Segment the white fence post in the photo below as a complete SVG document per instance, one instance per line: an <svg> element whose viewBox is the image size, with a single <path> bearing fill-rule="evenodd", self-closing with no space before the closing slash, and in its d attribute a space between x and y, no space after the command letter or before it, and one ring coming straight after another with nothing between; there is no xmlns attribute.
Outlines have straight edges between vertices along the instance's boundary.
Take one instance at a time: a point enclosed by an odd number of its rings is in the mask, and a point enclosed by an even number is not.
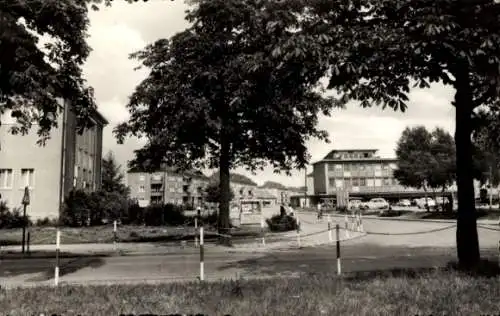
<svg viewBox="0 0 500 316"><path fill-rule="evenodd" d="M60 241L60 230L57 230L56 235L56 263L54 275L54 280L55 286L58 286L59 282L59 263Z"/></svg>
<svg viewBox="0 0 500 316"><path fill-rule="evenodd" d="M297 221L297 243L299 248L301 248L301 244L300 231L301 230L300 226L300 222L298 214L297 215L296 219Z"/></svg>
<svg viewBox="0 0 500 316"><path fill-rule="evenodd" d="M195 247L198 247L198 234L197 236L198 230L198 219L196 215L194 220L195 232Z"/></svg>
<svg viewBox="0 0 500 316"><path fill-rule="evenodd" d="M265 242L265 223L264 218L261 214L261 232L262 244L264 247L266 243Z"/></svg>
<svg viewBox="0 0 500 316"><path fill-rule="evenodd" d="M328 232L329 242L331 243L333 241L333 237L331 223L332 225L331 221L331 217L329 213L327 216L328 224Z"/></svg>
<svg viewBox="0 0 500 316"><path fill-rule="evenodd" d="M114 220L113 225L113 241L114 251L117 251L117 222L118 221Z"/></svg>
<svg viewBox="0 0 500 316"><path fill-rule="evenodd" d="M202 225L199 229L200 235L200 281L204 281L204 229Z"/></svg>

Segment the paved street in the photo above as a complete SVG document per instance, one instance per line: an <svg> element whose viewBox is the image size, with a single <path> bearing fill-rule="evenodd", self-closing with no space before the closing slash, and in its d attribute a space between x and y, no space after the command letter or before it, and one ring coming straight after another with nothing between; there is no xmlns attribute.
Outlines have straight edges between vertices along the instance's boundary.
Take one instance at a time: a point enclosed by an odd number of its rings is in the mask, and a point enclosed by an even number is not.
<svg viewBox="0 0 500 316"><path fill-rule="evenodd" d="M363 224L367 235L360 233L351 233L349 238L341 231L341 252L344 272L368 271L409 268L427 268L444 265L448 262L456 259L455 248L455 229L453 223L433 222L417 222L371 219L364 219ZM336 266L335 243L328 244L327 220L317 222L314 214L300 214L302 225L301 249L299 250L295 232L287 233L278 238L268 236L264 247L258 239L245 244L237 243L235 247L230 249L211 244L206 246L205 263L206 279L234 278L238 275L242 277L250 278L320 272L335 272ZM116 252L107 250L107 255L96 256L91 253L111 246L85 245L66 245L62 248L69 252L73 252L73 258L61 258L61 283L141 282L148 281L196 280L199 274L199 251L192 247L182 248L178 245L159 244L119 245L127 256L116 256ZM0 281L4 286L52 284L55 261L54 256L47 258L15 259L5 255L0 264ZM500 232L495 230L479 229L480 245L484 256L497 260L498 256L497 248ZM333 220L343 227L344 219L336 216Z"/></svg>
<svg viewBox="0 0 500 316"><path fill-rule="evenodd" d="M179 254L106 257L88 257L63 259L61 263L61 283L77 283L75 284L157 281L196 280L199 274L199 254ZM299 275L303 273L328 272L335 273L336 265L335 246L323 246L298 249L289 251L264 254L252 253L207 253L205 257L205 271L207 279L233 278L238 275L245 278ZM357 245L341 249L344 272L352 272L412 268L429 268L442 266L456 258L454 249L436 248L378 247L371 245ZM54 259L2 260L0 282L5 286L48 284L53 284ZM496 258L494 251L486 251L482 254L487 257Z"/></svg>

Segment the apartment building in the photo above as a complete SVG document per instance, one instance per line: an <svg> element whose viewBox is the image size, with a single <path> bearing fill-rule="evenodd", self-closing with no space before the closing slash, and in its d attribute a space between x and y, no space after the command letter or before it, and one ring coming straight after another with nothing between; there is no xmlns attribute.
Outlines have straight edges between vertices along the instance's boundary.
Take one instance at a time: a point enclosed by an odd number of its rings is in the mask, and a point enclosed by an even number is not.
<svg viewBox="0 0 500 316"><path fill-rule="evenodd" d="M395 178L393 173L397 166L397 159L379 157L376 149L353 149L351 150L333 150L326 155L322 160L313 164L314 172L313 170L314 180L313 186L315 195L335 194L339 190L345 190L351 193L379 193L394 192L415 191L401 186Z"/></svg>
<svg viewBox="0 0 500 316"><path fill-rule="evenodd" d="M140 170L134 169L129 170L127 174L127 183L130 189L130 194L131 198L136 199L141 207L145 207L154 204L165 204L169 203L178 205L189 204L196 207L202 204L205 189L208 184L209 180L204 174L198 171L189 171L182 173L177 172L174 168L165 167L153 172L145 172Z"/></svg>
<svg viewBox="0 0 500 316"><path fill-rule="evenodd" d="M31 131L26 135L12 135L9 131L16 123L7 110L1 118L0 135L0 195L10 208L20 207L25 187L29 187L31 202L28 208L28 215L33 219L49 217L50 218L58 218L65 197L73 189L82 189L91 191L99 189L101 184L102 138L103 129L109 122L96 110L90 114L94 127L84 130L82 134L77 133L76 116L68 102L60 101L62 113L59 117L58 127L51 130L50 138L43 147L37 145L38 136L36 132L38 126L34 125Z"/></svg>

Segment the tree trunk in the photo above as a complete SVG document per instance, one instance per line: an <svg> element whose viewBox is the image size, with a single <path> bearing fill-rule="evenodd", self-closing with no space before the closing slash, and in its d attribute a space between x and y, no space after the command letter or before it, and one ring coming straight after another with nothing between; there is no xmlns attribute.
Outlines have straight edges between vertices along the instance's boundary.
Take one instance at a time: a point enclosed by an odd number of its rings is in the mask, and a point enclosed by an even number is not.
<svg viewBox="0 0 500 316"><path fill-rule="evenodd" d="M221 140L221 148L219 162L220 177L219 181L220 185L220 194L219 209L218 228L219 234L223 235L220 239L221 243L228 245L230 244L230 237L225 237L230 234L230 164L230 151L229 142L227 142L227 137L223 136Z"/></svg>
<svg viewBox="0 0 500 316"><path fill-rule="evenodd" d="M472 116L473 103L470 85L469 71L467 66L461 65L455 75L456 79L456 92L455 97L456 119L456 130L455 134L456 152L456 165L458 209L456 238L457 244L457 254L460 266L466 269L470 269L476 266L480 260L480 255L476 220L475 199L474 195L473 178L471 171L473 166L471 133L472 133Z"/></svg>

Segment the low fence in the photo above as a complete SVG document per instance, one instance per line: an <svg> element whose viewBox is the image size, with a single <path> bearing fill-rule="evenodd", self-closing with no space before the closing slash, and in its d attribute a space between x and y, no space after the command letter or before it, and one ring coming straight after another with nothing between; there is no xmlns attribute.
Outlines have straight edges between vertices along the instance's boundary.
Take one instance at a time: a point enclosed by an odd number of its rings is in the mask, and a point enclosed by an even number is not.
<svg viewBox="0 0 500 316"><path fill-rule="evenodd" d="M203 282L206 278L205 263L206 244L215 242L217 239L224 238L232 243L240 241L256 243L255 247L270 248L273 243L286 242L292 243L300 249L303 245L303 240L309 237L323 235L327 237L318 244L331 245L335 244L337 273L338 275L342 275L342 265L341 248L350 241L371 235L394 236L415 235L430 234L455 228L457 225L453 224L433 229L423 231L405 232L378 232L365 230L363 222L363 216L359 214L344 215L343 220L334 223L330 215L326 214L326 225L325 229L309 233L304 233L301 228L302 223L313 225L325 224L323 219L319 218L316 222L312 221L308 221L302 218L302 214L295 214L298 223L297 228L294 232L289 232L279 236L270 233L266 231L266 224L263 217L261 218L259 235L252 237L229 234L221 234L211 230L211 228L204 225L194 218L192 224L191 222L184 224L190 227L193 223L194 234L191 240L187 240L181 241L181 245L186 246L190 244L199 249L199 274L198 279ZM54 285L58 286L60 279L59 273L60 269L60 251L62 232L59 230L55 230L55 250ZM118 235L120 228L116 220L112 225L111 240L115 251L120 251L120 242ZM500 228L479 224L477 224L478 229L500 232ZM500 240L498 246L500 265Z"/></svg>

